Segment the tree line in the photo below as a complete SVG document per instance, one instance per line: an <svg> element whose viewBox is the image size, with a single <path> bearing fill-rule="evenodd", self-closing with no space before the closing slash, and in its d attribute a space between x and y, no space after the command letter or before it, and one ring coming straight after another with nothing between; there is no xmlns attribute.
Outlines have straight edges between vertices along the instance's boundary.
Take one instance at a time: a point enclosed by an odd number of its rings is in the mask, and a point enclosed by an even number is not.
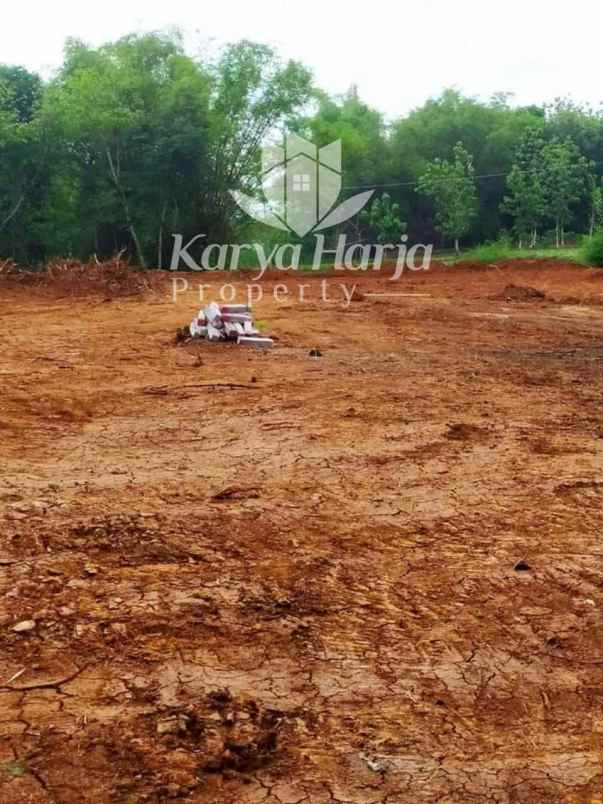
<svg viewBox="0 0 603 804"><path fill-rule="evenodd" d="M67 40L63 63L49 81L19 66L0 65L0 256L24 263L39 263L56 256L105 257L125 248L141 266L168 264L175 231L188 239L204 232L210 242L234 242L239 238L263 240L281 236L250 220L236 207L229 190L258 193L261 173L260 146L268 135L280 129L296 131L321 147L339 138L343 145L344 194L352 195L360 189L376 188L372 207L346 225L356 239L395 238L405 231L412 240L447 245L498 239L503 233L530 247L545 237L558 245L603 226L603 117L601 112L564 98L551 105L518 107L502 92L483 102L449 89L393 123L361 100L354 86L344 96L332 97L315 86L310 70L297 61L282 61L271 47L247 41L228 45L214 58L190 57L177 34L130 35L95 49L77 40Z"/></svg>

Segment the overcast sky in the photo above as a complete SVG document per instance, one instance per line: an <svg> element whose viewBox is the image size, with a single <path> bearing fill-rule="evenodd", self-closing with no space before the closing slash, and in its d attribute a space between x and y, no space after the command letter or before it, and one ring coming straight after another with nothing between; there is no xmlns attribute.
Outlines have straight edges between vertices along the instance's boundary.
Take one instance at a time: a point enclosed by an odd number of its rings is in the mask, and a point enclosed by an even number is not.
<svg viewBox="0 0 603 804"><path fill-rule="evenodd" d="M70 35L95 45L133 31L141 32L175 26L185 30L191 51L244 37L275 45L284 57L302 59L314 72L318 84L332 93L344 92L352 83L358 84L362 98L392 117L399 116L449 86L455 86L469 94L488 98L496 91L514 92L517 104L537 103L567 94L597 106L603 99L601 56L602 0L577 0L563 5L545 0L507 0L495 3L490 0L371 0L367 2L334 0L305 0L296 4L273 0L163 0L104 0L90 4L81 0L18 0L4 8L0 30L0 61L39 70L46 76L60 64L64 39Z"/></svg>

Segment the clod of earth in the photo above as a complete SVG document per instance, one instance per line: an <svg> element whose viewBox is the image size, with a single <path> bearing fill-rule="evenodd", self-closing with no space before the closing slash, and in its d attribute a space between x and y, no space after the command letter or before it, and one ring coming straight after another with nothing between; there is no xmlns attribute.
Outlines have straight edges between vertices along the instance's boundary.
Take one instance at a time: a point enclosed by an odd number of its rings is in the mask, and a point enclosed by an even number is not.
<svg viewBox="0 0 603 804"><path fill-rule="evenodd" d="M36 622L32 620L26 620L20 622L13 626L12 630L17 633L22 633L31 631L36 628Z"/></svg>
<svg viewBox="0 0 603 804"><path fill-rule="evenodd" d="M212 501L224 501L236 499L255 499L259 497L259 488L253 487L244 488L244 487L231 486L231 487L226 488L212 496Z"/></svg>
<svg viewBox="0 0 603 804"><path fill-rule="evenodd" d="M448 432L445 434L448 439L460 441L481 440L487 438L488 432L485 428L471 424L465 423L456 423L448 426Z"/></svg>

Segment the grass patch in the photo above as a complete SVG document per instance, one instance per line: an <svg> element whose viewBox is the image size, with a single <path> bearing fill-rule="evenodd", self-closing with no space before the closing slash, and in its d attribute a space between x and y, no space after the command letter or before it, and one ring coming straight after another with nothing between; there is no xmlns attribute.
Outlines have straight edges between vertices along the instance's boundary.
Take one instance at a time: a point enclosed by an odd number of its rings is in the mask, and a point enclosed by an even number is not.
<svg viewBox="0 0 603 804"><path fill-rule="evenodd" d="M458 255L450 252L434 255L434 258L451 265L466 261L470 262L493 263L505 260L530 259L557 259L569 261L582 262L581 249L576 246L558 248L550 247L530 249L525 248L521 249L513 247L507 243L496 242L484 244L462 252Z"/></svg>
<svg viewBox="0 0 603 804"><path fill-rule="evenodd" d="M480 245L461 255L460 259L471 261L489 263L511 258L509 257L514 249L505 243L494 242Z"/></svg>
<svg viewBox="0 0 603 804"><path fill-rule="evenodd" d="M579 255L580 261L593 267L603 267L603 230L594 233L593 237L587 239L580 250Z"/></svg>
<svg viewBox="0 0 603 804"><path fill-rule="evenodd" d="M7 774L13 778L18 778L23 776L27 771L26 767L24 763L17 760L7 763L4 767L4 769Z"/></svg>

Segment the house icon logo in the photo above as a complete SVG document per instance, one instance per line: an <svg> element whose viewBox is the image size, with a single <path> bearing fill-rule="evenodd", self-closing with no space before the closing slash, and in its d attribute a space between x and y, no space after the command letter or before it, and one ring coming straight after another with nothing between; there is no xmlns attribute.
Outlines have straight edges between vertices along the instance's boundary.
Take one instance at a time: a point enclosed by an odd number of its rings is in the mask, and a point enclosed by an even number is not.
<svg viewBox="0 0 603 804"><path fill-rule="evenodd" d="M282 147L277 145L265 146L262 150L262 184L264 199L260 200L237 191L230 192L238 205L252 218L275 228L295 232L300 238L310 232L319 232L348 220L365 206L374 191L370 190L354 196L333 209L342 189L342 175L341 170L342 156L341 139L319 149L311 142L295 134L288 134Z"/></svg>

